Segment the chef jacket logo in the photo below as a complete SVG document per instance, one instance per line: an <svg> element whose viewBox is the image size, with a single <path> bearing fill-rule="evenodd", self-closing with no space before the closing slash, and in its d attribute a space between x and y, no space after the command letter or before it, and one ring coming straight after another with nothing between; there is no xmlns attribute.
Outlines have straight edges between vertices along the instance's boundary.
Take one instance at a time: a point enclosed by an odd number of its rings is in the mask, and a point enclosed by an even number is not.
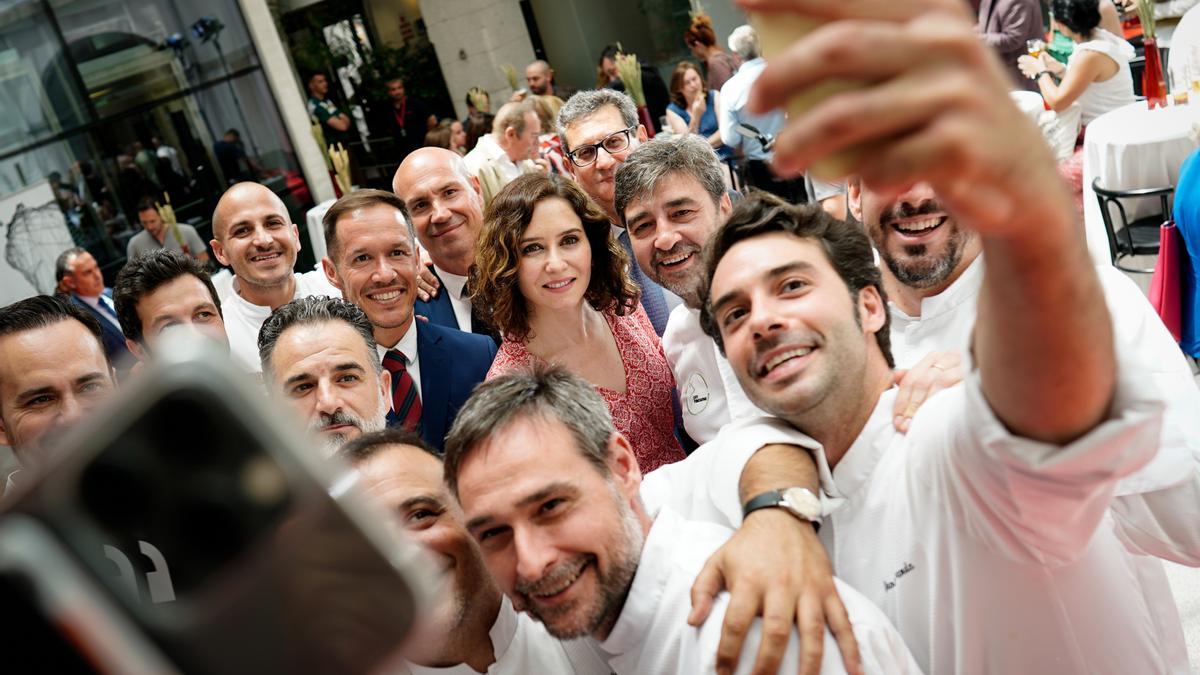
<svg viewBox="0 0 1200 675"><path fill-rule="evenodd" d="M696 372L689 376L683 389L682 401L687 413L694 416L700 414L707 408L710 394L709 386L701 373Z"/></svg>

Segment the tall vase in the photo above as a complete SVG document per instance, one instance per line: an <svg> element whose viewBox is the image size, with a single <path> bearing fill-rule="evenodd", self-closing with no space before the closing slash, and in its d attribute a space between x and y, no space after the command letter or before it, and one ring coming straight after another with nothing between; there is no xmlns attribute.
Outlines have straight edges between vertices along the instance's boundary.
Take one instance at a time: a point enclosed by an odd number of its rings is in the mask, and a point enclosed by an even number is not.
<svg viewBox="0 0 1200 675"><path fill-rule="evenodd" d="M1167 88L1165 82L1160 53L1158 49L1156 39L1147 37L1144 41L1145 67L1142 76L1142 89L1147 101L1148 108L1153 109L1157 107L1167 107Z"/></svg>
<svg viewBox="0 0 1200 675"><path fill-rule="evenodd" d="M637 106L637 110L640 123L645 127L648 137L652 139L655 135L655 125L647 105Z"/></svg>

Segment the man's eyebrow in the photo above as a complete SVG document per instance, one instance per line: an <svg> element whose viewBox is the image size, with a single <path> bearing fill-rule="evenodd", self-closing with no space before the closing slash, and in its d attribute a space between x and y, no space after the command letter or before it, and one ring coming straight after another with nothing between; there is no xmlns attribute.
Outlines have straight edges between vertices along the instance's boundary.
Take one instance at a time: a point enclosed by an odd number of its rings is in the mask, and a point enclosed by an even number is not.
<svg viewBox="0 0 1200 675"><path fill-rule="evenodd" d="M414 496L404 500L398 507L401 512L406 511L414 506L422 504L428 504L435 505L439 507L443 506L442 500L435 495L429 494L423 494Z"/></svg>
<svg viewBox="0 0 1200 675"><path fill-rule="evenodd" d="M31 388L19 393L16 397L18 401L22 401L39 396L43 395L56 393L57 389L53 386L44 386ZM97 381L102 381L106 379L106 374L96 371L84 374L73 381L73 385L77 386Z"/></svg>
<svg viewBox="0 0 1200 675"><path fill-rule="evenodd" d="M514 504L519 508L526 508L530 506L547 500L551 495L565 493L572 495L578 494L578 490L572 485L564 481L556 481L524 497ZM472 531L494 522L495 518L490 513L470 519L466 525L466 530Z"/></svg>
<svg viewBox="0 0 1200 675"><path fill-rule="evenodd" d="M810 272L815 269L813 265L805 261L794 261L768 270L761 276L771 279L777 278L793 272ZM712 312L716 314L720 308L736 299L743 291L740 289L734 289L722 295L711 303Z"/></svg>
<svg viewBox="0 0 1200 675"><path fill-rule="evenodd" d="M285 380L284 384L289 386L303 381L312 379L314 377L309 373L304 372L294 375L290 377Z"/></svg>

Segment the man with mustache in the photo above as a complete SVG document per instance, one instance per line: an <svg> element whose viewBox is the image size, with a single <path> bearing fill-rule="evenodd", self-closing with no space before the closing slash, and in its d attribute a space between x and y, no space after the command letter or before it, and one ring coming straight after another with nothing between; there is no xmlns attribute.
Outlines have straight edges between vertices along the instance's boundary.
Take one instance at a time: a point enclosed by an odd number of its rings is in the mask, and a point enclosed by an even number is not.
<svg viewBox="0 0 1200 675"><path fill-rule="evenodd" d="M446 577L445 591L402 648L406 661L401 671L410 675L471 675L484 672L500 675L560 674L565 675L606 675L610 672L595 654L580 641L559 641L527 614L514 611L511 601L501 593L484 564L479 548L464 527L461 510L444 483L442 460L430 446L408 432L392 429L362 435L344 445L337 453L356 469L368 494L398 518L399 525L443 567Z"/></svg>
<svg viewBox="0 0 1200 675"><path fill-rule="evenodd" d="M418 433L431 447L440 448L456 414L474 386L484 379L498 348L490 338L456 330L415 319L418 261L414 237L404 213L404 204L397 195L378 190L360 190L340 198L323 216L327 255L321 262L329 281L349 300L359 306L369 319L377 347L377 359L391 375L388 397L392 404L387 425Z"/></svg>
<svg viewBox="0 0 1200 675"><path fill-rule="evenodd" d="M231 292L220 299L232 357L238 366L251 373L262 372L257 343L259 330L272 311L293 300L311 296L339 296L319 270L298 274L293 271L300 246L299 232L282 201L268 188L258 183L244 182L231 186L220 198L213 215L213 238L210 242L217 260L233 269L235 275Z"/></svg>
<svg viewBox="0 0 1200 675"><path fill-rule="evenodd" d="M376 347L371 324L361 309L341 299L316 296L296 300L275 310L264 323L258 340L265 383L270 392L305 419L330 457L344 442L364 433L384 429L389 406L391 377L376 357Z"/></svg>
<svg viewBox="0 0 1200 675"><path fill-rule="evenodd" d="M786 11L831 20L767 65L751 97L756 110L780 104L832 76L872 84L815 101L811 109L792 118L777 144L776 167L790 174L816 164L830 173L853 173L884 202L926 182L958 224L976 231L987 258L965 365L966 381L931 398L902 433L894 428L888 297L866 234L816 211L757 195L742 201L713 241L705 329L719 342L750 399L808 437L820 466L827 514L821 532L837 573L887 612L926 672L1065 672L1188 672L1181 631L1149 603L1166 591L1164 577L1148 575L1108 517L1115 487L1156 455L1162 407L1125 351L1117 348L1103 287L1090 261L1071 202L1038 131L1011 102L1003 69L978 43L959 0L866 1L840 4L743 0L742 5L765 16ZM938 226L931 213L901 212L897 234L915 245L903 253L918 257L923 233ZM870 44L845 42L848 34L873 36ZM832 49L842 55L835 73L827 67ZM787 469L779 469L780 487L791 484Z"/></svg>
<svg viewBox="0 0 1200 675"><path fill-rule="evenodd" d="M539 368L494 379L481 385L464 408L446 444L445 481L463 508L467 531L478 541L489 570L516 607L531 614L559 639L589 638L617 675L716 673L717 644L730 595L722 593L716 599L710 619L697 630L686 625L691 585L703 562L729 538L730 531L714 524L690 522L667 506L651 517L639 494L642 478L629 441L614 429L603 400L587 382L560 369ZM838 584L858 644L864 673L919 673L909 652L880 611L847 586ZM824 631L824 659L818 658L820 674L846 673L831 633ZM799 636L794 628L787 632L781 672L797 672L800 662ZM756 621L748 636L751 647L759 641L760 629ZM747 658L737 672L746 672L751 659Z"/></svg>

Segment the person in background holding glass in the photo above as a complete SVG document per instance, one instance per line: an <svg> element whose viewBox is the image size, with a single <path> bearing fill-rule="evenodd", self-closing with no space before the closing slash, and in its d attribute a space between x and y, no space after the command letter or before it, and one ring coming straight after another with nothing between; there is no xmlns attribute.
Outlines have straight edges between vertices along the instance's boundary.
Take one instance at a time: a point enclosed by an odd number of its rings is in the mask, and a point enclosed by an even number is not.
<svg viewBox="0 0 1200 675"><path fill-rule="evenodd" d="M692 62L684 61L677 65L672 75L670 86L671 102L667 109L667 118L668 126L672 132L681 135L692 133L700 135L716 150L718 155L723 161L732 156L732 149L722 143L717 114L720 103L719 93L712 89L705 90L699 67Z"/></svg>
<svg viewBox="0 0 1200 675"><path fill-rule="evenodd" d="M613 235L607 216L573 181L557 176L525 174L505 186L490 203L478 241L471 281L473 307L499 329L504 340L488 374L488 380L539 363L556 364L589 381L604 398L618 430L630 439L643 472L685 458L674 433L673 394L675 383L658 337L638 301L640 293L628 273L629 259Z"/></svg>

